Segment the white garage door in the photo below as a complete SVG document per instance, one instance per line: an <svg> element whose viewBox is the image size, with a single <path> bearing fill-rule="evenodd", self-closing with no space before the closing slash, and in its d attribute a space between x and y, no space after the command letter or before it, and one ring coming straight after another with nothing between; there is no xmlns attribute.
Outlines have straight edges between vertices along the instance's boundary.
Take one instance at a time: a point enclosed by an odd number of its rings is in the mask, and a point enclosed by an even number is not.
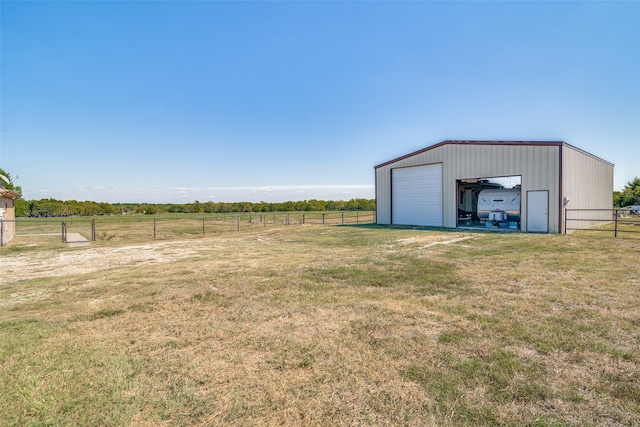
<svg viewBox="0 0 640 427"><path fill-rule="evenodd" d="M442 163L430 165L392 169L392 223L401 225L443 226L442 175Z"/></svg>

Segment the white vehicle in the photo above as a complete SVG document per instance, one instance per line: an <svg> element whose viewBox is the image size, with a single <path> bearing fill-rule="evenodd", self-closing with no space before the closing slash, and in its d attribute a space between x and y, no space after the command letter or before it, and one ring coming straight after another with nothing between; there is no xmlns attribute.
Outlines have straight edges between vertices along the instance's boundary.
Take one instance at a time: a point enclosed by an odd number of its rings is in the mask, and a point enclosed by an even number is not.
<svg viewBox="0 0 640 427"><path fill-rule="evenodd" d="M521 200L521 193L520 188L512 188L510 189L486 189L481 191L478 196L477 209L477 214L481 221L488 221L499 222L503 221L514 222L520 222Z"/></svg>

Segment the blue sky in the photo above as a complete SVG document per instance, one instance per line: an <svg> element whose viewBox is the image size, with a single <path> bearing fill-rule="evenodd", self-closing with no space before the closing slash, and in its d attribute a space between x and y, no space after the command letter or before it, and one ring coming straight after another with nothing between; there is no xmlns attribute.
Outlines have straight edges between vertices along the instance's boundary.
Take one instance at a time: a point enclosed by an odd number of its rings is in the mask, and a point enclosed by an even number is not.
<svg viewBox="0 0 640 427"><path fill-rule="evenodd" d="M447 139L562 140L614 163L614 189L618 190L640 173L640 2L564 2L240 1L5 1L0 1L0 166L15 175L26 199L52 198L114 202L269 201L374 197L374 165Z"/></svg>

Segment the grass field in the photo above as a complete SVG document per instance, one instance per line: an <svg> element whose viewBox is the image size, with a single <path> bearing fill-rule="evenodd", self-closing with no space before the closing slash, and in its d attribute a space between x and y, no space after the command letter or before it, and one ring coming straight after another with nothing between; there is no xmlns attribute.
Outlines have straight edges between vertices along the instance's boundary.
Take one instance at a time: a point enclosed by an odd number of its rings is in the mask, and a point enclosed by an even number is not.
<svg viewBox="0 0 640 427"><path fill-rule="evenodd" d="M16 222L16 234L21 237L48 236L50 241L62 241L63 221L67 232L76 232L91 240L93 235L92 227L95 227L95 241L113 241L120 245L125 241L130 243L154 240L164 240L180 238L196 238L233 232L252 232L260 229L278 227L285 225L316 224L334 225L375 223L375 211L340 211L338 212L283 212L261 213L183 214L170 213L158 215L104 216L91 217L85 216L58 218L19 218Z"/></svg>
<svg viewBox="0 0 640 427"><path fill-rule="evenodd" d="M634 426L640 418L640 234L621 239L590 233L554 235L449 232L364 226L306 226L266 228L194 239L132 243L104 239L80 249L36 237L19 237L0 250L0 423L4 425L116 426L248 425L385 425Z"/></svg>

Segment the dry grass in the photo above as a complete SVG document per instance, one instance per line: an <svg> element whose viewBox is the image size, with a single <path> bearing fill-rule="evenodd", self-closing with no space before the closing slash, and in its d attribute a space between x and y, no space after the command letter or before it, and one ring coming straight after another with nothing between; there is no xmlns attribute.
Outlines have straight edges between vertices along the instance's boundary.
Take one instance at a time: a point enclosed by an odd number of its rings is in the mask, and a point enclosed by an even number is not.
<svg viewBox="0 0 640 427"><path fill-rule="evenodd" d="M340 212L282 212L260 213L196 214L178 214L115 216L48 218L19 218L16 223L17 235L24 239L53 243L62 241L63 228L68 233L79 233L87 239L92 239L93 229L95 233L95 240L103 244L119 245L164 240L179 240L193 239L231 233L254 233L267 228L281 227L287 225L315 224L338 225L370 224L375 222L375 213L370 211L342 211Z"/></svg>
<svg viewBox="0 0 640 427"><path fill-rule="evenodd" d="M447 232L370 227L336 227L308 226L258 230L252 233L124 246L112 241L97 242L86 248L71 249L59 244L38 244L18 238L0 252L3 276L0 280L0 419L7 425L635 425L640 417L640 277L640 240L576 234L571 236Z"/></svg>

